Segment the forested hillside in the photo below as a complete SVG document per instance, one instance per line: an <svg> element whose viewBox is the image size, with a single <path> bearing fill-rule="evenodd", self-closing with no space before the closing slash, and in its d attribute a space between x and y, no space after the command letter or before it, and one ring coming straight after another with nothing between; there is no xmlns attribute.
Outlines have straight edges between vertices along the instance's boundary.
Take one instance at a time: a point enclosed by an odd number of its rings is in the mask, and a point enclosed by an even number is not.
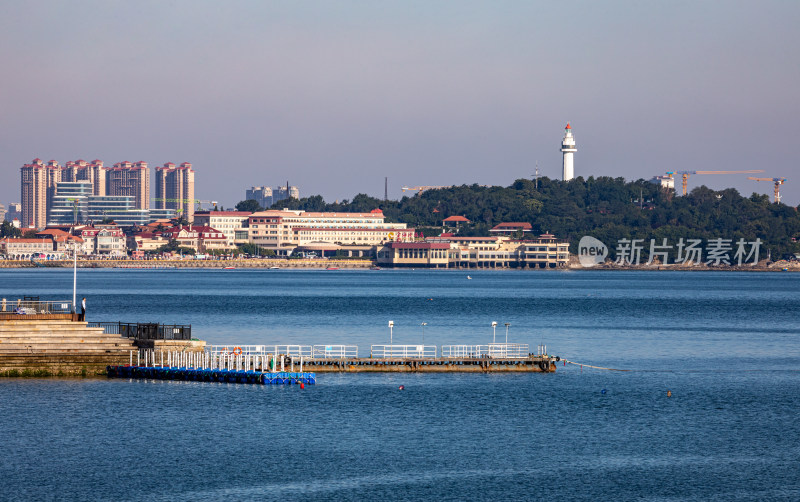
<svg viewBox="0 0 800 502"><path fill-rule="evenodd" d="M774 254L797 253L800 249L792 239L800 237L800 218L796 207L771 203L768 196L755 193L745 198L735 189L715 191L704 186L696 187L685 198L644 180L626 182L623 178L593 177L586 179L580 177L567 182L540 177L537 188L535 181L520 179L509 187L462 186L428 191L396 201L385 201L362 194L337 203L326 203L321 196L281 201L273 207L321 211L367 212L380 207L389 221L397 221L425 229L427 236L441 229L443 218L460 214L473 222L458 229L461 235L487 235L490 228L501 222L530 222L535 234L548 232L571 242L571 252L577 252L577 241L584 235L592 235L611 245L621 239L656 239L659 243L665 238L673 244L680 239L745 239L751 241L760 238Z"/></svg>

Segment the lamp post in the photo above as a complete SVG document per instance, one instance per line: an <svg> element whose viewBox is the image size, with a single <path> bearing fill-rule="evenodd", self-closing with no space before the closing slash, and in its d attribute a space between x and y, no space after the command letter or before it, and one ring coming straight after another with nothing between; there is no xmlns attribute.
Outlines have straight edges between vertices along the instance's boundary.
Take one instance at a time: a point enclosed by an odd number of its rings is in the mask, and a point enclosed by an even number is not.
<svg viewBox="0 0 800 502"><path fill-rule="evenodd" d="M77 242L73 240L72 242L73 254L73 309L73 313L77 313L76 306L76 280L77 274L76 276L77 265L76 267L77 261Z"/></svg>
<svg viewBox="0 0 800 502"><path fill-rule="evenodd" d="M508 330L511 324L506 322L504 324L506 328L506 338L505 342L507 346L508 343Z"/></svg>
<svg viewBox="0 0 800 502"><path fill-rule="evenodd" d="M393 346L393 329L394 323L391 319L388 323L388 326L390 330L390 346Z"/></svg>
<svg viewBox="0 0 800 502"><path fill-rule="evenodd" d="M493 344L496 343L496 327L498 323L495 321L494 320L491 324L491 325L493 329Z"/></svg>
<svg viewBox="0 0 800 502"><path fill-rule="evenodd" d="M425 327L427 324L426 322L422 322L421 324L422 332L422 344L424 347L424 333Z"/></svg>

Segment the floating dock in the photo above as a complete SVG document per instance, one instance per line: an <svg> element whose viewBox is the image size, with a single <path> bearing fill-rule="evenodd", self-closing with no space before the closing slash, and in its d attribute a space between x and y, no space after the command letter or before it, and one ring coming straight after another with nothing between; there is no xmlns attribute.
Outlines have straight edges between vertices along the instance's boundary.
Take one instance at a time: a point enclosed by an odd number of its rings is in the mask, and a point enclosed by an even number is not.
<svg viewBox="0 0 800 502"><path fill-rule="evenodd" d="M176 367L142 366L107 366L107 373L110 378L126 378L213 382L247 384L280 385L302 384L311 385L316 384L316 377L314 373L306 372L261 372L249 370L211 369Z"/></svg>

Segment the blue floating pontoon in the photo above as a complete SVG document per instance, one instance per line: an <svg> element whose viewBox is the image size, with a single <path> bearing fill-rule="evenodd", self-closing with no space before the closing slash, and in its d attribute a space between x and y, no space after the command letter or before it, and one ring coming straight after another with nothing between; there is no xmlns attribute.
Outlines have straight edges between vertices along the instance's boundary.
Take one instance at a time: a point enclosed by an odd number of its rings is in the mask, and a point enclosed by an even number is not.
<svg viewBox="0 0 800 502"><path fill-rule="evenodd" d="M315 373L304 372L300 373L292 372L259 372L250 370L206 369L179 367L154 367L126 366L107 366L107 373L110 378L126 378L172 380L236 383L261 384L266 385L315 384L316 379Z"/></svg>

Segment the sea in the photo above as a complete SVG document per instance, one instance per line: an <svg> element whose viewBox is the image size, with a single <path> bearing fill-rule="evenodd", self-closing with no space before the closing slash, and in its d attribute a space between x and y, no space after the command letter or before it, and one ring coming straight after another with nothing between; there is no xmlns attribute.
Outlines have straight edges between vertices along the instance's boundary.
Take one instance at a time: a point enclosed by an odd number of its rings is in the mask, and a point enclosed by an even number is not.
<svg viewBox="0 0 800 502"><path fill-rule="evenodd" d="M316 386L270 386L92 378L0 379L0 500L133 501L218 500L505 500L800 501L800 274L784 273L613 271L316 270L198 269L153 270L78 269L77 298L87 297L87 320L191 324L193 336L216 345L298 344L357 344L362 355L377 344L473 345L500 342L546 345L547 352L578 364L559 362L555 374L318 374ZM72 270L62 269L0 269L0 297L31 295L60 300L72 298Z"/></svg>

